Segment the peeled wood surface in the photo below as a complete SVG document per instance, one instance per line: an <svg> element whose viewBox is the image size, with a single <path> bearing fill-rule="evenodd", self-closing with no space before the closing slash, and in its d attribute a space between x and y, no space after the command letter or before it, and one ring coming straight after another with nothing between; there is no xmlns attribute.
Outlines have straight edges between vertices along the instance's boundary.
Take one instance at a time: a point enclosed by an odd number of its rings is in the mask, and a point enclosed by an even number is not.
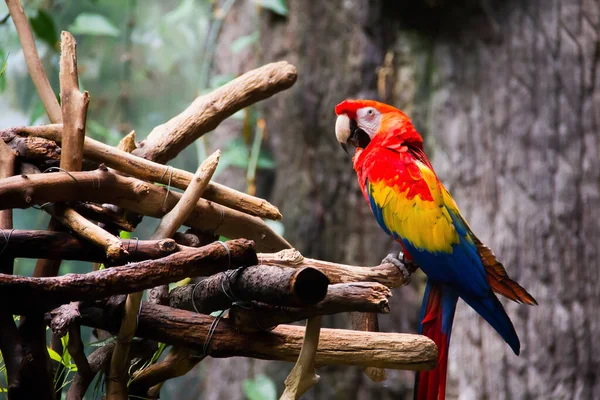
<svg viewBox="0 0 600 400"><path fill-rule="evenodd" d="M156 162L164 163L172 159L184 149L204 134L215 129L222 121L236 112L248 106L273 95L292 86L298 77L295 67L286 61L268 64L248 72L208 94L199 97L184 111L167 122L154 128L147 137L133 153Z"/></svg>
<svg viewBox="0 0 600 400"><path fill-rule="evenodd" d="M110 260L114 260L122 258L127 255L127 251L121 240L79 214L79 213L72 209L60 204L52 204L44 207L44 210L48 211L55 219L98 247L102 248L106 252L106 257Z"/></svg>
<svg viewBox="0 0 600 400"><path fill-rule="evenodd" d="M368 267L363 267L339 264L315 259L305 258L295 249L287 249L274 253L262 253L258 254L259 262L263 264L275 265L295 268L310 267L316 268L327 276L332 284L337 283L366 282L373 282L380 283L390 288L400 287L408 283L401 272L392 264L382 264L378 266Z"/></svg>
<svg viewBox="0 0 600 400"><path fill-rule="evenodd" d="M138 213L154 217L160 217L166 213L162 209L171 210L182 195L158 186L132 178L120 176L101 168L95 171L83 172L42 174L12 177L0 181L0 208L25 208L36 204L40 205L46 202L77 201L90 201L100 203L111 203ZM191 215L186 221L186 225L217 233L230 238L237 238L241 237L254 240L259 250L275 251L290 247L289 243L274 232L262 220L202 199L200 199Z"/></svg>
<svg viewBox="0 0 600 400"><path fill-rule="evenodd" d="M324 274L312 268L296 269L271 266L252 266L236 271L229 271L209 277L197 283L176 288L171 291L169 298L169 306L193 311L195 306L199 312L207 314L214 311L229 308L234 301L258 301L270 304L277 304L285 306L307 306L315 304L324 298L327 292L328 281Z"/></svg>
<svg viewBox="0 0 600 400"><path fill-rule="evenodd" d="M437 348L431 340L420 335L393 333L376 333L322 328L316 358L317 365L348 365L371 366L394 369L423 370L433 368L437 360ZM304 334L304 327L287 325L281 325L269 332L239 332L232 321L224 318L216 327L208 348L208 355L219 358L239 356L295 362L299 354ZM214 318L205 315L158 305L143 303L137 333L139 337L155 340L165 343L185 346L202 352L209 330ZM105 309L103 313L94 308L82 309L82 324L112 331L116 331L115 321L120 321L118 309Z"/></svg>
<svg viewBox="0 0 600 400"><path fill-rule="evenodd" d="M32 230L15 230L11 232L7 247L5 237L0 234L0 248L4 248L3 257L16 258L39 258L73 260L77 260L104 263L115 262L106 258L106 253L89 242L70 233ZM118 260L121 264L129 262L160 258L180 250L174 239L151 240L121 239L124 247L128 254Z"/></svg>
<svg viewBox="0 0 600 400"><path fill-rule="evenodd" d="M316 304L309 307L300 308L296 307L287 307L282 305L251 302L247 307L234 307L229 314L239 330L258 329L267 329L281 324L299 321L315 316L357 311L373 313L390 313L389 299L392 295L391 291L385 286L377 283L361 282L355 283L329 285L326 297Z"/></svg>
<svg viewBox="0 0 600 400"><path fill-rule="evenodd" d="M193 178L193 174L187 171L160 164L131 154L90 138L86 137L83 150L85 158L99 163L103 163L110 167L122 172L148 181L157 182L185 190ZM211 181L203 194L203 198L252 215L275 220L280 220L282 216L277 208L265 200L235 190ZM9 138L18 135L26 135L32 139L38 139L44 142L46 146L55 145L62 140L62 124L55 124L51 125L16 127L0 130L0 136ZM48 142L44 139L52 140Z"/></svg>
<svg viewBox="0 0 600 400"><path fill-rule="evenodd" d="M42 159L48 159L59 160L60 156L61 150L55 141L49 140L44 138L33 136L21 136L17 134L18 128L9 128L0 130L0 139L6 143L9 147L15 151L18 156L29 160Z"/></svg>
<svg viewBox="0 0 600 400"><path fill-rule="evenodd" d="M189 248L157 260L149 260L123 266L109 268L84 274L69 274L58 277L34 278L0 274L0 298L13 314L25 314L33 310L44 311L74 301L99 299L118 294L138 292L158 285L177 281L187 277L206 276L241 265L256 264L253 242L243 239L228 241L231 257L231 265L227 252L220 244L216 243L198 248Z"/></svg>

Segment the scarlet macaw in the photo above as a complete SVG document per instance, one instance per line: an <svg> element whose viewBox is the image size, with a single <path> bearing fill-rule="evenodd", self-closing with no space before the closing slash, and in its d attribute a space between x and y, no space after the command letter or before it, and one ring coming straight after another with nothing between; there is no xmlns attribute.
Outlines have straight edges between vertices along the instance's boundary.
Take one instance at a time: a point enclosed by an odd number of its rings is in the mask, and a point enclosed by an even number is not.
<svg viewBox="0 0 600 400"><path fill-rule="evenodd" d="M498 262L493 252L476 237L463 217L450 194L438 179L424 151L422 138L406 115L394 107L371 100L346 100L336 106L335 111L338 116L335 127L336 137L347 152L347 143L356 146L353 163L361 190L381 228L399 242L403 250L404 260L416 263L428 277L421 310L419 332L431 338L439 348L438 364L434 370L417 373L415 388L415 399L444 399L449 342L457 302L460 297L481 315L502 337L518 356L520 349L520 343L512 323L494 292L498 293L518 303L537 304L534 298L516 282L510 279L502 264ZM406 272L401 263L396 260L395 264Z"/></svg>

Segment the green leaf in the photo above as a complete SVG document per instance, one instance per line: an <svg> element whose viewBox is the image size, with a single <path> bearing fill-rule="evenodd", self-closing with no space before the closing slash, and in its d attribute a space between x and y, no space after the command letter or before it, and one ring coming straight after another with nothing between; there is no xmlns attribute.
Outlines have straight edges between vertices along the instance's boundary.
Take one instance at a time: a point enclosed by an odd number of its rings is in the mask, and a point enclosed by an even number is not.
<svg viewBox="0 0 600 400"><path fill-rule="evenodd" d="M288 16L288 9L285 0L254 0L255 3L262 7L282 16Z"/></svg>
<svg viewBox="0 0 600 400"><path fill-rule="evenodd" d="M260 32L256 31L249 35L244 36L240 37L233 42L231 46L232 53L236 54L257 42L259 38L259 33Z"/></svg>
<svg viewBox="0 0 600 400"><path fill-rule="evenodd" d="M260 152L257 163L257 167L260 169L273 169L277 166L274 160L270 154L266 152L262 151Z"/></svg>
<svg viewBox="0 0 600 400"><path fill-rule="evenodd" d="M107 18L102 15L93 13L81 13L76 17L74 22L68 29L74 34L98 36L107 36L118 37L120 34L120 30L111 23Z"/></svg>
<svg viewBox="0 0 600 400"><path fill-rule="evenodd" d="M237 138L232 141L229 144L222 153L220 158L219 167L224 168L227 166L234 166L242 168L247 168L249 160L249 152L247 147L244 142L242 138Z"/></svg>
<svg viewBox="0 0 600 400"><path fill-rule="evenodd" d="M36 100L30 114L30 118L29 125L33 125L38 119L44 116L46 112L43 104L40 99Z"/></svg>
<svg viewBox="0 0 600 400"><path fill-rule="evenodd" d="M261 374L262 375L258 375L253 379L247 379L243 381L243 389L244 393L249 400L277 400L277 392L276 387L274 383L271 379L266 376Z"/></svg>
<svg viewBox="0 0 600 400"><path fill-rule="evenodd" d="M37 14L29 19L32 28L37 37L41 40L48 44L55 52L58 48L58 43L59 39L57 31L52 16L43 9L38 9Z"/></svg>
<svg viewBox="0 0 600 400"><path fill-rule="evenodd" d="M284 234L284 225L280 221L268 220L264 220L265 224L271 228L274 232L281 236L285 235Z"/></svg>
<svg viewBox="0 0 600 400"><path fill-rule="evenodd" d="M4 74L6 70L8 63L7 65L8 54L5 55L3 50L1 48L0 50L0 63L1 61L0 68L0 92L3 92L6 88L6 77Z"/></svg>
<svg viewBox="0 0 600 400"><path fill-rule="evenodd" d="M63 363L62 357L54 350L49 347L47 347L47 350L51 359L57 362L62 363Z"/></svg>

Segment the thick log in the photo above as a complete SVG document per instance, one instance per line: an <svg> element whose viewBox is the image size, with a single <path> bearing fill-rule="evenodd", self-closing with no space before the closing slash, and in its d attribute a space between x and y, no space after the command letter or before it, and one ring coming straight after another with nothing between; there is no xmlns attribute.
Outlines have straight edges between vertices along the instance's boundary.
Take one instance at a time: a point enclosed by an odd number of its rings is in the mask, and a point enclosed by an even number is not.
<svg viewBox="0 0 600 400"><path fill-rule="evenodd" d="M295 307L288 307L281 305L252 302L248 307L233 307L229 313L230 318L234 321L239 330L254 330L269 329L281 324L299 321L315 316L328 315L339 313L357 311L375 313L390 313L389 298L393 295L386 286L375 283L362 282L358 283L339 284L329 285L325 298L313 306L301 308Z"/></svg>
<svg viewBox="0 0 600 400"><path fill-rule="evenodd" d="M46 159L59 160L61 151L60 147L54 141L39 137L31 136L21 136L19 135L9 128L9 129L0 130L0 139L6 143L16 154L18 156L29 160Z"/></svg>
<svg viewBox="0 0 600 400"><path fill-rule="evenodd" d="M189 248L157 260L149 260L118 267L114 267L85 274L69 274L58 277L34 278L0 274L0 299L13 314L25 314L34 311L44 311L53 309L60 305L75 301L99 299L118 294L136 292L162 284L178 281L186 277L207 276L241 265L256 264L253 242L239 238L228 242L230 256L224 247L217 243L198 248Z"/></svg>
<svg viewBox="0 0 600 400"><path fill-rule="evenodd" d="M316 358L317 365L348 365L371 366L394 369L422 370L431 369L435 366L437 359L437 349L434 343L426 337L420 335L393 333L378 333L322 328ZM206 349L206 354L216 358L243 356L262 359L295 362L299 354L304 334L304 328L299 326L281 325L271 331L251 332L239 332L234 323L226 318L221 320L216 326ZM215 318L205 315L158 305L143 303L136 335L140 337L183 346L202 352L204 348ZM118 328L120 310L116 308L97 309L92 307L82 310L82 324L115 332Z"/></svg>
<svg viewBox="0 0 600 400"><path fill-rule="evenodd" d="M274 253L259 253L258 257L261 264L265 264L296 268L310 267L315 268L324 273L329 279L331 284L340 283L363 282L374 282L382 284L390 288L405 286L408 282L400 270L392 264L385 263L378 266L364 267L347 265L334 263L315 259L305 258L296 249L287 249Z"/></svg>
<svg viewBox="0 0 600 400"><path fill-rule="evenodd" d="M139 157L87 137L86 137L83 150L85 159L104 164L119 171L147 181L157 182L185 190L193 178L193 174L187 171L167 166ZM235 190L211 181L203 194L203 198L236 210L256 216L280 221L282 217L277 207L264 200ZM12 127L4 130L0 130L0 137L13 137L17 135L25 135L29 137L39 137L39 140L51 140L54 145L62 139L63 124L51 124L53 125Z"/></svg>
<svg viewBox="0 0 600 400"><path fill-rule="evenodd" d="M140 261L160 258L180 250L176 243L173 239L153 240L121 239L122 243L128 254L123 258L116 261L108 260L104 251L88 242L70 233L32 230L13 230L6 238L0 234L0 248L4 248L3 257L14 258L41 258L54 259L75 260L104 263L118 262L122 263ZM5 240L8 239L8 246Z"/></svg>
<svg viewBox="0 0 600 400"><path fill-rule="evenodd" d="M25 208L36 204L40 205L47 202L88 201L99 203L111 203L138 213L154 217L160 217L173 208L182 195L166 189L134 178L121 176L101 168L94 171L82 172L42 174L13 177L0 180L0 205L1 209L14 208ZM191 215L186 221L186 225L210 232L215 232L230 238L247 238L255 241L258 249L275 251L290 247L289 243L270 229L262 220L202 199L200 199Z"/></svg>
<svg viewBox="0 0 600 400"><path fill-rule="evenodd" d="M294 84L297 78L295 66L283 61L269 64L248 72L206 95L199 97L184 111L165 123L154 128L147 137L133 153L147 159L162 163L166 163L204 134L213 130L225 119L244 108L290 87Z"/></svg>
<svg viewBox="0 0 600 400"><path fill-rule="evenodd" d="M243 302L256 301L269 304L278 304L284 306L307 306L316 304L325 297L329 282L325 275L313 268L305 268L299 269L270 266L253 266L237 270L230 270L205 279L195 284L174 288L169 295L169 306L208 314L213 311L227 309L235 302Z"/></svg>

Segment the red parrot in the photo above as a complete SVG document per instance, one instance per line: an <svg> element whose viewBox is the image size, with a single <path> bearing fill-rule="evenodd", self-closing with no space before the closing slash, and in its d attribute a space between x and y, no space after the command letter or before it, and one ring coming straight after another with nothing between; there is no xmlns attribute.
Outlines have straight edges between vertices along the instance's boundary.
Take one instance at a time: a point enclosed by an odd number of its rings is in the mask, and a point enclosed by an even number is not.
<svg viewBox="0 0 600 400"><path fill-rule="evenodd" d="M520 343L512 323L494 292L520 303L535 305L536 301L524 288L511 279L492 251L477 238L461 214L456 203L436 175L424 151L423 140L407 116L401 111L389 105L370 100L346 100L336 106L335 111L338 116L335 127L336 137L347 152L347 143L356 147L353 164L363 194L381 228L401 244L403 261L415 263L428 277L421 309L419 332L434 340L439 350L438 362L434 370L417 373L415 385L415 399L439 400L445 398L445 389L449 343L457 301L461 298L489 323L518 355L520 351ZM399 260L388 257L384 260L393 262L405 273L409 273Z"/></svg>

